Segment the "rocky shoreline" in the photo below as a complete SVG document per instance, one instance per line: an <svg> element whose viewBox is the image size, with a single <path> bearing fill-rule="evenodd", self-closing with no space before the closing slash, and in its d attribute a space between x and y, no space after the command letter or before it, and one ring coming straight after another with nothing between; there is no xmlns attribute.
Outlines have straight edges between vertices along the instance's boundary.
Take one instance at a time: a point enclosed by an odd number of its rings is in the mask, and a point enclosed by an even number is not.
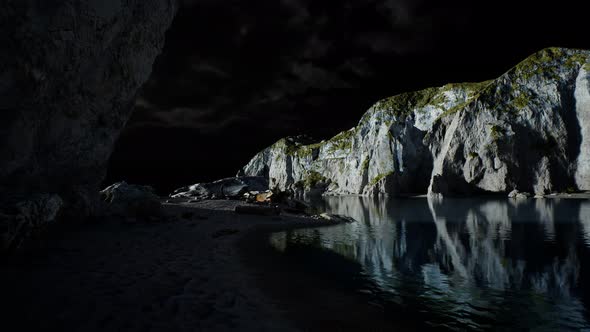
<svg viewBox="0 0 590 332"><path fill-rule="evenodd" d="M161 214L157 218L108 215L91 223L56 226L37 245L36 250L5 258L0 267L1 300L9 325L37 331L64 330L100 331L105 330L145 331L244 330L314 330L318 328L348 330L367 329L382 330L393 327L404 330L418 330L420 326L400 326L390 317L384 317L382 308L372 305L366 295L347 292L329 282L287 263L272 249L267 237L270 233L300 228L323 227L346 221L318 219L283 212L279 215L257 215L237 213L235 208L258 205L238 200L225 199L167 203L162 199ZM589 199L590 193L550 195L551 198ZM354 312L341 315L352 308Z"/></svg>

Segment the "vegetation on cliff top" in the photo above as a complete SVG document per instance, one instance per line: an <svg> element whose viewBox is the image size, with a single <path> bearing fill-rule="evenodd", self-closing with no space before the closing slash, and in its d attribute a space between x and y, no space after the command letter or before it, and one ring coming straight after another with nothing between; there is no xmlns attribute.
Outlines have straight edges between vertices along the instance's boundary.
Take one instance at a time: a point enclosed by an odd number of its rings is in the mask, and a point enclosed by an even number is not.
<svg viewBox="0 0 590 332"><path fill-rule="evenodd" d="M463 90L467 95L468 100L475 97L479 91L491 83L493 81L485 81L483 82L475 82L453 83L447 84L441 87L428 88L417 91L404 93L391 97L383 99L377 102L374 108L378 110L387 110L397 117L404 116L416 109L423 108L430 105L444 107L444 104L448 102L447 92L455 90Z"/></svg>
<svg viewBox="0 0 590 332"><path fill-rule="evenodd" d="M534 97L530 93L524 89L524 83L537 75L545 78L554 79L559 79L559 64L563 64L566 68L571 69L589 66L590 58L587 51L579 51L561 48L546 48L530 56L508 71L504 76L512 80L511 89L503 89L501 84L494 84L500 80L492 80L481 83L476 90L477 90L466 102L458 105L446 111L437 118L439 119L452 114L466 107L471 103L477 100L489 103L494 103L498 106L503 103L503 107L494 107L498 110L516 112L528 106L534 101ZM497 102L500 100L505 100L505 103Z"/></svg>
<svg viewBox="0 0 590 332"><path fill-rule="evenodd" d="M546 48L530 56L511 69L508 73L513 73L522 79L527 80L535 76L543 76L553 79L557 79L559 75L558 70L559 64L563 64L566 68L570 69L584 65L588 60L588 54L586 53L570 49L554 47Z"/></svg>
<svg viewBox="0 0 590 332"><path fill-rule="evenodd" d="M438 87L428 88L418 91L404 93L378 101L371 110L365 113L356 128L342 132L328 140L317 143L301 142L291 139L282 139L276 144L284 144L284 150L287 155L301 157L308 157L313 155L314 151L319 151L323 146L330 144L327 153L351 149L354 135L368 120L375 116L375 112L384 112L397 118L403 118L415 110L431 105L445 109L445 104L449 102L447 92L455 90L462 90L467 94L466 101L445 110L437 117L436 121L453 114L467 107L478 100L482 101L502 99L506 100L505 108L498 107L496 109L517 111L530 105L534 98L516 82L522 80L526 81L537 75L555 79L559 76L557 64L562 64L569 69L581 66L586 70L590 71L590 58L588 52L584 52L561 48L546 48L532 55L508 71L506 75L514 80L511 91L499 89L497 84L498 80L470 83L453 83ZM386 118L378 118L384 121L391 121Z"/></svg>
<svg viewBox="0 0 590 332"><path fill-rule="evenodd" d="M423 90L412 92L402 94L381 100L374 106L373 110L384 110L399 118L406 116L416 109L424 108L427 106L437 106L445 111L438 117L441 117L452 114L466 106L474 99L486 88L494 81L489 79L489 81L477 82L452 83L436 88L428 88ZM448 98L447 93L452 91L465 92L467 101L454 106L448 109L445 109ZM358 125L364 124L370 116L367 114Z"/></svg>

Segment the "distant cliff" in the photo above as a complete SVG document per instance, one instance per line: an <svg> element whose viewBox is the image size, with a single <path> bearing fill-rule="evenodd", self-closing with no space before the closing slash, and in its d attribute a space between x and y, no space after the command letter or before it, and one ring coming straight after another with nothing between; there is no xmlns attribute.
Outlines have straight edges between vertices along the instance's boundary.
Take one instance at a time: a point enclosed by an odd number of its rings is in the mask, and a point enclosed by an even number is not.
<svg viewBox="0 0 590 332"><path fill-rule="evenodd" d="M480 83L449 84L441 87L403 94L379 101L367 111L357 126L328 140L314 143L301 138L285 138L257 154L238 174L243 175L268 177L272 187L302 193L314 192L337 195L355 194L370 195L427 193L437 195L462 195L482 193L507 193L515 189L540 195L558 191L590 189L590 51L550 48L534 54L497 79Z"/></svg>

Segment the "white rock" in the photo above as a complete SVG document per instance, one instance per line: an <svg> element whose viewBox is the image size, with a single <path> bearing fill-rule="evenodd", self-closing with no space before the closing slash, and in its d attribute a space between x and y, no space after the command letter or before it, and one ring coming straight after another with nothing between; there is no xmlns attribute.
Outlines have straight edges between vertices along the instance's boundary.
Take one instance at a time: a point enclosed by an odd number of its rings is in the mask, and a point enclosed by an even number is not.
<svg viewBox="0 0 590 332"><path fill-rule="evenodd" d="M531 195L528 193L519 192L518 190L512 190L508 195L509 198L520 199L526 199L530 197Z"/></svg>

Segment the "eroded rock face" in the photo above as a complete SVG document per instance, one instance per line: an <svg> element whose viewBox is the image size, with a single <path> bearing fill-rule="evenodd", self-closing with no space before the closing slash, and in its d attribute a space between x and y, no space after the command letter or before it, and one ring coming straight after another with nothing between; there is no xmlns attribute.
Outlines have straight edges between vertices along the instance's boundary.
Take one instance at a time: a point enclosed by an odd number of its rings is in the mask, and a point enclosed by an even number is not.
<svg viewBox="0 0 590 332"><path fill-rule="evenodd" d="M292 190L307 193L319 190L331 194L366 194L419 192L427 188L432 165L427 147L422 143L423 137L432 126L437 117L447 110L459 106L472 98L482 84L451 84L440 88L433 88L417 92L409 93L383 100L374 105L363 117L358 126L320 143L310 144L293 137L281 140L257 155L240 172L246 175L269 176L271 188L282 190ZM424 174L420 178L414 174Z"/></svg>
<svg viewBox="0 0 590 332"><path fill-rule="evenodd" d="M468 194L476 192L509 192L515 189L540 195L556 191L565 191L569 188L590 190L588 159L588 148L590 140L586 134L590 127L590 105L588 101L588 64L590 52L559 49L546 49L534 55L512 69L481 91L476 99L456 112L442 118L434 127L426 141L431 149L434 161L430 192L443 195Z"/></svg>
<svg viewBox="0 0 590 332"><path fill-rule="evenodd" d="M256 155L238 174L268 176L271 187L305 193L317 191L326 194L360 194L364 195L430 193L436 195L463 195L477 193L508 193L515 189L540 194L571 189L590 190L590 86L589 82L590 52L584 51L553 48L540 51L495 80L479 83L453 84L400 95L378 102L363 117L357 126L327 141L311 144L292 138L283 139Z"/></svg>
<svg viewBox="0 0 590 332"><path fill-rule="evenodd" d="M62 1L10 0L0 4L0 40L3 46L0 51L0 192L23 193L47 192L60 194L67 204L84 213L91 213L93 204L98 201L98 187L103 178L114 141L130 116L136 92L150 74L152 65L163 44L165 32L172 20L176 9L175 1L163 0L85 0L73 2Z"/></svg>

